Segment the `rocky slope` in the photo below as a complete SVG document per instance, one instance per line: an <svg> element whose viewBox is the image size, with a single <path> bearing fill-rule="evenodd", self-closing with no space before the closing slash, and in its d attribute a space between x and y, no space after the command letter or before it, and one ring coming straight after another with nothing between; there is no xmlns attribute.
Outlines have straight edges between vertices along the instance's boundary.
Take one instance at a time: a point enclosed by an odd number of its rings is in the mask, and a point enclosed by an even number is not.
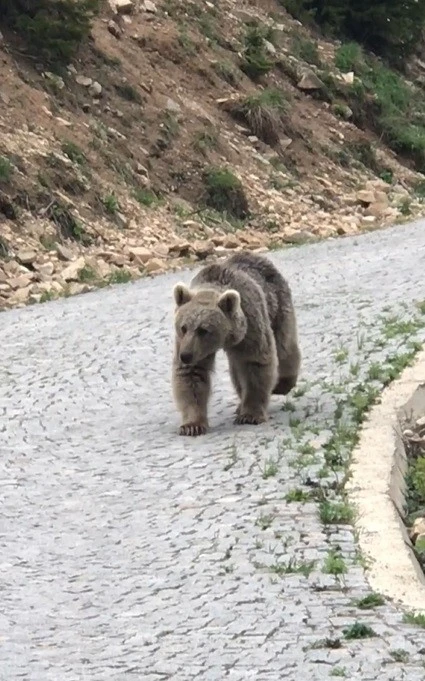
<svg viewBox="0 0 425 681"><path fill-rule="evenodd" d="M0 309L86 291L95 286L124 281L222 254L241 246L260 250L320 238L357 233L422 212L422 204L416 190L420 176L384 147L373 133L356 127L350 107L335 99L326 86L325 73L343 88L356 80L352 72L342 73L335 67L335 43L315 38L273 0L266 2L151 0L110 0L94 23L90 40L62 73L48 70L24 52L14 36L4 33L0 40ZM252 73L252 48L256 44L256 74ZM258 54L265 65L263 76L258 73Z"/></svg>

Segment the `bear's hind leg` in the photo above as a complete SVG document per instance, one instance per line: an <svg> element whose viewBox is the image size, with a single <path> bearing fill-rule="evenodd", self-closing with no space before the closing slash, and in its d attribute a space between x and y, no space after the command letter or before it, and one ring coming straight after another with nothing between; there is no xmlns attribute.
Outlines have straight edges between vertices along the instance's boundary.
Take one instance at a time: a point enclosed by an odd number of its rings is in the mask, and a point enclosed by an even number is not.
<svg viewBox="0 0 425 681"><path fill-rule="evenodd" d="M287 395L296 385L301 362L301 355L296 336L288 343L287 330L283 325L275 331L276 348L278 357L278 379L273 389L272 393L278 395Z"/></svg>
<svg viewBox="0 0 425 681"><path fill-rule="evenodd" d="M232 371L235 372L241 387L241 402L237 410L237 415L235 421L236 424L251 424L255 425L265 422L268 418L267 409L269 404L271 392L276 382L276 366L274 361L267 364L260 364L257 362L242 361L236 357L229 360L232 365Z"/></svg>

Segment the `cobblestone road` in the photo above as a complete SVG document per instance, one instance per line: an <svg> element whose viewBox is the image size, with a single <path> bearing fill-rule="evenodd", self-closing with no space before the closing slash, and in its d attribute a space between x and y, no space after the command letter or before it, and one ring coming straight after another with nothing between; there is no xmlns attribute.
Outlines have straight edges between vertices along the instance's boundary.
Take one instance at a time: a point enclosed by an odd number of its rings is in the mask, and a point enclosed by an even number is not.
<svg viewBox="0 0 425 681"><path fill-rule="evenodd" d="M376 315L388 305L394 308L425 298L425 226L423 222L364 236L292 249L272 256L292 285L299 321L305 395L290 398L297 411L282 410L283 398L273 397L271 422L261 428L232 426L235 401L223 360L219 361L211 410L212 433L198 440L177 437L178 418L170 393L172 286L178 279L190 280L190 272L174 274L1 315L0 420L0 679L37 681L204 680L313 681L340 676L363 681L424 680L425 632L402 622L402 613L388 603L373 610L359 610L352 601L370 593L349 525L325 532L314 503L286 503L285 493L305 482L304 472L290 464L293 456L285 438L296 418L315 425L316 440L324 436L336 404L319 382L340 380L333 352L345 344L355 356L360 325L368 324L367 343L374 339ZM349 572L339 579L323 572L323 563L336 542L341 548ZM357 621L374 628L375 638L347 641L342 631ZM306 565L315 560L313 571L291 571L290 565Z"/></svg>

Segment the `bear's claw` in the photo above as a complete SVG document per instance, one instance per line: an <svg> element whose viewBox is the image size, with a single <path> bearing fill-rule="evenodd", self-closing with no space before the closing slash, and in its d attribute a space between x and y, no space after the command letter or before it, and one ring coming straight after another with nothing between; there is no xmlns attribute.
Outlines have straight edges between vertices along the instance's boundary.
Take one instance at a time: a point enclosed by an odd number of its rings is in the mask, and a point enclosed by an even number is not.
<svg viewBox="0 0 425 681"><path fill-rule="evenodd" d="M207 425L200 423L189 423L181 425L179 430L179 434L183 436L192 436L192 437L206 434L207 430Z"/></svg>
<svg viewBox="0 0 425 681"><path fill-rule="evenodd" d="M246 424L253 425L257 425L263 423L268 419L263 415L255 415L247 413L241 413L239 412L236 417L234 421L235 424L242 425Z"/></svg>

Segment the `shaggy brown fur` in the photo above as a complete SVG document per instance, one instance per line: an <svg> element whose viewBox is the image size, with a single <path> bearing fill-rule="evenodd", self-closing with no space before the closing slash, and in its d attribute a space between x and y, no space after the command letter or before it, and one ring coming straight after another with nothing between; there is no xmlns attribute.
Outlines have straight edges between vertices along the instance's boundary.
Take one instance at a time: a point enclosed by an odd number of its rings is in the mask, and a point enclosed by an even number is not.
<svg viewBox="0 0 425 681"><path fill-rule="evenodd" d="M176 305L175 324L176 333L173 366L173 391L176 404L182 415L181 435L198 435L206 433L208 426L207 405L211 390L211 378L216 352L221 348L227 353L232 381L240 400L236 415L235 424L258 424L267 420L267 410L271 394L285 395L296 385L301 358L297 337L297 327L290 289L285 279L267 258L250 252L239 252L223 262L206 266L193 278L189 288L183 284L178 284L173 288Z"/></svg>

